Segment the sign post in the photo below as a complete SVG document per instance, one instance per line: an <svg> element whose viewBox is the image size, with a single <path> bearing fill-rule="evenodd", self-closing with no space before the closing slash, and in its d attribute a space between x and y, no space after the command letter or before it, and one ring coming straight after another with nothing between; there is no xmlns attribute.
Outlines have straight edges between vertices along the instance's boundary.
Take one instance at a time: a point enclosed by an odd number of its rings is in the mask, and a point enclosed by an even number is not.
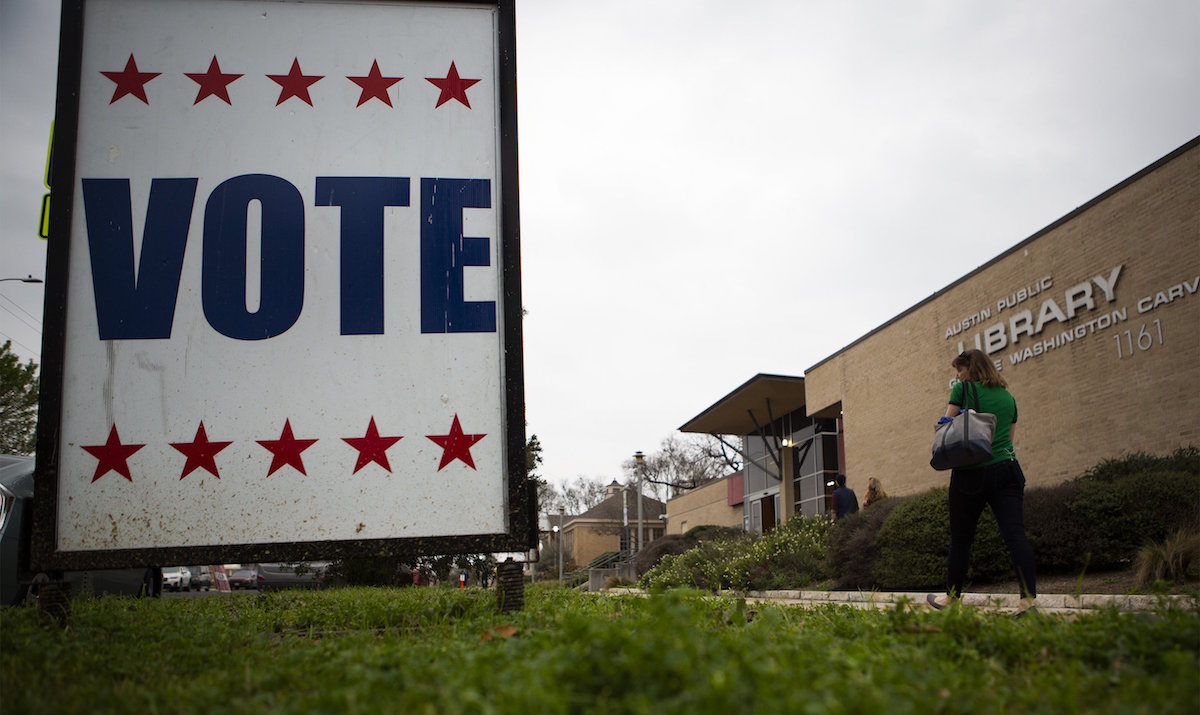
<svg viewBox="0 0 1200 715"><path fill-rule="evenodd" d="M525 469L516 154L515 27L512 2L251 2L224 0L75 0L64 3L54 161L32 565L38 570L524 550L537 521Z"/></svg>

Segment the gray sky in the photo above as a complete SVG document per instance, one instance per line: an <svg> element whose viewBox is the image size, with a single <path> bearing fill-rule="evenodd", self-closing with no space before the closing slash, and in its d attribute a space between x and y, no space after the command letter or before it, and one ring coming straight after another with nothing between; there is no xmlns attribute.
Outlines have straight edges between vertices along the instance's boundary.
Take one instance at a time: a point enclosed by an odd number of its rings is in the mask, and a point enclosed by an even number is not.
<svg viewBox="0 0 1200 715"><path fill-rule="evenodd" d="M1010 2L954 1L799 1L517 0L521 204L527 421L545 447L544 474L554 480L615 477L634 450L653 451L678 426L757 372L802 375L804 370L1200 133L1200 4L1194 0ZM47 0L0 0L0 277L44 275L45 245L36 235L57 65L58 3ZM19 355L39 359L42 287L7 281L0 285L0 341L11 338Z"/></svg>

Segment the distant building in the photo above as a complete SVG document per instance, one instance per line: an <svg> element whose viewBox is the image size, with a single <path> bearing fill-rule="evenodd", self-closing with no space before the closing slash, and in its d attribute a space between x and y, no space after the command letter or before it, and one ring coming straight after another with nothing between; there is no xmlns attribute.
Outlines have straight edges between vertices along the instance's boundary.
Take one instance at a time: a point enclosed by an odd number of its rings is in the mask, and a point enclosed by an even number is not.
<svg viewBox="0 0 1200 715"><path fill-rule="evenodd" d="M629 553L637 548L638 532L636 490L631 486L628 490L615 480L608 485L605 499L595 506L579 515L565 517L564 532L564 558L571 560L578 567L585 566L600 555L611 552ZM663 536L665 529L664 521L661 517L666 513L665 505L661 501L642 495L642 510L643 546ZM551 515L550 524L557 525L557 516Z"/></svg>

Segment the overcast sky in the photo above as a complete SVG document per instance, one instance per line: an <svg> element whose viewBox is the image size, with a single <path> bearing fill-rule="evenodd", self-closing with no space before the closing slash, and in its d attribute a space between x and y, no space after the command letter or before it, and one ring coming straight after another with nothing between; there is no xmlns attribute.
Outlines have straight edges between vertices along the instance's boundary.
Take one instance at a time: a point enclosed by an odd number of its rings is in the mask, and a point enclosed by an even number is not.
<svg viewBox="0 0 1200 715"><path fill-rule="evenodd" d="M517 0L519 125L527 422L544 446L544 474L554 480L620 477L622 464L636 449L652 453L677 427L758 372L796 375L1200 133L1200 3L1195 0L950 1L775 1ZM45 245L36 234L56 78L59 6L50 0L0 0L0 278L44 274ZM20 356L39 359L43 287L8 281L0 284L0 341L12 339Z"/></svg>

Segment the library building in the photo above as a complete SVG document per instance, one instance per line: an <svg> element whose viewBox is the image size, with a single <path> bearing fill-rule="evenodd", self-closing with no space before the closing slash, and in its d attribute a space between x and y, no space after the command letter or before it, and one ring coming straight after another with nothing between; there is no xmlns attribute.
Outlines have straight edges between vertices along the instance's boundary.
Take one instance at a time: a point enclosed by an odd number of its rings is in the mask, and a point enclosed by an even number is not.
<svg viewBox="0 0 1200 715"><path fill-rule="evenodd" d="M681 431L715 435L742 451L745 467L738 495L725 497L730 508L738 497L746 530L761 532L793 516L828 512L833 476L841 472L862 500L871 478L877 478L889 495L913 494L948 482L948 474L929 467L933 426L944 411L955 372L950 363L963 349L978 348L990 356L1016 398L1019 410L1015 446L1030 487L1049 486L1078 476L1100 461L1136 452L1161 455L1200 442L1200 145L1199 136L967 274L936 292L797 376L758 374L682 426Z"/></svg>

